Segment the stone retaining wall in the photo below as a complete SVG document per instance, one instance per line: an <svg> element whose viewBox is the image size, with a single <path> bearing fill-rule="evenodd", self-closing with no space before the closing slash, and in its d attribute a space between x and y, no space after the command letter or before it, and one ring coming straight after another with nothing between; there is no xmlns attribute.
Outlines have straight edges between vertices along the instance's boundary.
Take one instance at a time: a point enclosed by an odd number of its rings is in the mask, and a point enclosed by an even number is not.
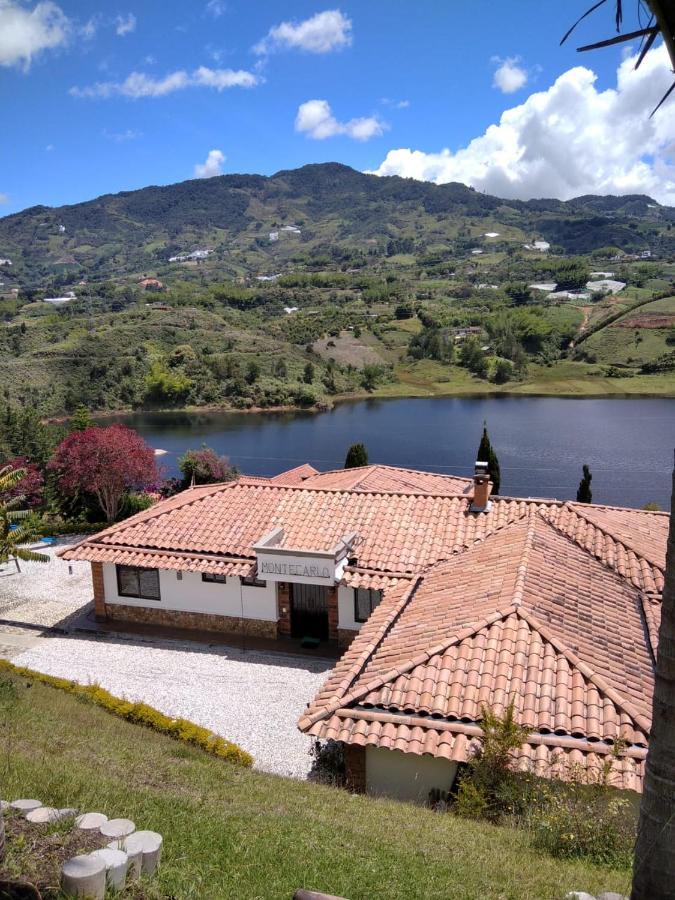
<svg viewBox="0 0 675 900"><path fill-rule="evenodd" d="M197 630L211 631L234 635L244 634L250 636L273 639L277 639L277 622L181 611L131 606L120 604L104 604L106 618L111 621L119 621Z"/></svg>

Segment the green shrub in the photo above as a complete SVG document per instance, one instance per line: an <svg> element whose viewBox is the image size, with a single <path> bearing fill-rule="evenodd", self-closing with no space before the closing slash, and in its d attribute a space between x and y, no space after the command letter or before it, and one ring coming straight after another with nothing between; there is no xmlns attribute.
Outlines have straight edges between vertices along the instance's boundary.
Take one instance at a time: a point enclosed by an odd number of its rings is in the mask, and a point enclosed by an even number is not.
<svg viewBox="0 0 675 900"><path fill-rule="evenodd" d="M237 745L214 734L207 729L183 719L173 719L144 703L127 701L116 697L98 685L82 685L69 680L41 673L22 667L18 667L6 660L0 660L0 670L33 680L67 692L87 702L91 702L128 721L167 735L200 748L206 752L239 766L250 768L253 764L253 757Z"/></svg>
<svg viewBox="0 0 675 900"><path fill-rule="evenodd" d="M587 858L598 864L629 867L632 863L634 847L637 834L637 817L635 808L625 796L603 784L589 785L578 782L543 789L540 801L533 809L528 822L534 846L560 858Z"/></svg>
<svg viewBox="0 0 675 900"><path fill-rule="evenodd" d="M515 813L514 799L523 795L520 776L513 772L511 765L514 751L520 748L527 736L527 730L516 722L512 702L501 718L486 707L482 708L481 728L483 732L477 751L470 760L460 780L455 811L466 818L481 818L496 822L504 815Z"/></svg>

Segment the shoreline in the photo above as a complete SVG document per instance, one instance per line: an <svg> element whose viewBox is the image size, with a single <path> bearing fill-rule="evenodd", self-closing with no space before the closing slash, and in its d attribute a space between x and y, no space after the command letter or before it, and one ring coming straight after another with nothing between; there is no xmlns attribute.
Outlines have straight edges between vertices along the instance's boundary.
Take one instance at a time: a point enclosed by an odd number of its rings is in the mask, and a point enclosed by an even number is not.
<svg viewBox="0 0 675 900"><path fill-rule="evenodd" d="M329 400L309 407L293 405L270 407L255 406L244 409L214 404L200 406L119 408L114 410L93 410L90 415L94 421L114 418L120 416L175 413L179 414L222 413L247 415L296 413L318 414L331 411L338 405L371 401L406 400L429 400L459 398L483 399L497 397L510 398L554 398L564 400L600 400L654 399L675 400L675 392L614 392L573 392L547 391L540 388L531 390L488 389L478 385L473 389L424 393L404 390L387 392L360 393L336 395ZM44 421L50 424L63 424L72 419L71 415L47 416Z"/></svg>

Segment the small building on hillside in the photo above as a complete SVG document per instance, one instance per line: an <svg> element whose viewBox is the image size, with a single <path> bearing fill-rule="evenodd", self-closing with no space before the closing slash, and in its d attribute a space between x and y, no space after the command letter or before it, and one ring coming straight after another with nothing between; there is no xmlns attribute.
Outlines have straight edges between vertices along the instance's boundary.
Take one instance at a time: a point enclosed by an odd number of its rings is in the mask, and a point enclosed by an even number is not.
<svg viewBox="0 0 675 900"><path fill-rule="evenodd" d="M61 552L62 558L91 561L96 616L104 621L208 631L224 637L243 634L296 653L307 647L332 646L346 651L299 722L300 730L316 739L340 741L345 752L350 789L423 802L431 790L448 791L479 738L484 707L502 715L510 703L529 734L517 755L518 766L546 776L567 778L574 771L594 777L622 741L609 781L626 789L641 789L648 739L669 517L664 513L528 498L494 497L482 464L471 479L378 465L322 473L305 464L271 478L243 476L236 481L190 488Z"/></svg>
<svg viewBox="0 0 675 900"><path fill-rule="evenodd" d="M144 290L156 291L160 291L164 290L164 285L162 281L155 277L146 277L141 279L138 283L140 287Z"/></svg>

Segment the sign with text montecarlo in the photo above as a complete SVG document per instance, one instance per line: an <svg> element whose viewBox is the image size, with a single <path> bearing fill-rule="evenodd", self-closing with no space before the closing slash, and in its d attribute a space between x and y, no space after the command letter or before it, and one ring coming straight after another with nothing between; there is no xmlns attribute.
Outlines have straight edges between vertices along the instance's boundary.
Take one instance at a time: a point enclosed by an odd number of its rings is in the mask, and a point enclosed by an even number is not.
<svg viewBox="0 0 675 900"><path fill-rule="evenodd" d="M319 584L329 586L334 584L336 571L335 559L331 556L304 554L299 555L262 552L258 549L258 577L264 580L277 582L282 581L313 584Z"/></svg>
<svg viewBox="0 0 675 900"><path fill-rule="evenodd" d="M348 534L340 538L330 550L302 549L283 546L285 535L283 527L277 527L253 545L257 558L258 577L263 580L275 582L290 582L330 586L335 584L341 577L357 536L356 534Z"/></svg>

